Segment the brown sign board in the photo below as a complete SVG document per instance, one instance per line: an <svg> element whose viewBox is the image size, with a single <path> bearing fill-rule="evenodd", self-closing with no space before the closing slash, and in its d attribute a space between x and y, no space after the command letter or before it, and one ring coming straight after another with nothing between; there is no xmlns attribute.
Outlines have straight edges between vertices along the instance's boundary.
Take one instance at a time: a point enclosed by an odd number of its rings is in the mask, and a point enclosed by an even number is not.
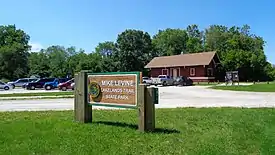
<svg viewBox="0 0 275 155"><path fill-rule="evenodd" d="M136 73L128 72L123 73L103 74L89 74L88 77L88 100L90 104L100 105L104 105L106 106L110 105L115 106L136 106L137 104L137 88L140 81L140 74L135 72Z"/></svg>

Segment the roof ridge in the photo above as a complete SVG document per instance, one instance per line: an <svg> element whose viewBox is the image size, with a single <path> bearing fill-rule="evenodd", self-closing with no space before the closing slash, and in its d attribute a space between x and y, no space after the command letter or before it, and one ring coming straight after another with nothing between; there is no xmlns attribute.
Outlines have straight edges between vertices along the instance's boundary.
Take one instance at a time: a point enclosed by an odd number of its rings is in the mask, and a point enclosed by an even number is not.
<svg viewBox="0 0 275 155"><path fill-rule="evenodd" d="M163 58L164 57L170 57L184 55L194 55L208 53L216 53L216 51L205 51L205 52L191 53L187 53L174 55L164 56L158 56Z"/></svg>
<svg viewBox="0 0 275 155"><path fill-rule="evenodd" d="M206 51L208 52L191 53L181 54L177 55L165 56L156 57L151 60L145 67L146 68L156 67L167 66L179 66L184 65L182 66L195 65L205 65L209 64L215 55L216 53L216 51Z"/></svg>

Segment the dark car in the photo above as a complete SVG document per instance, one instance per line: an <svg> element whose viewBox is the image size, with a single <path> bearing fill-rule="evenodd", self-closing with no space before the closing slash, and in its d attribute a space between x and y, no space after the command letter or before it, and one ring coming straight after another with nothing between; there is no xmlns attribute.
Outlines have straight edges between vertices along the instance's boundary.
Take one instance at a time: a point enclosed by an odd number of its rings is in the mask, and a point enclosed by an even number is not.
<svg viewBox="0 0 275 155"><path fill-rule="evenodd" d="M57 88L59 83L63 83L71 79L67 78L56 78L54 81L50 82L46 82L43 87L46 89L44 90L48 90L55 89Z"/></svg>
<svg viewBox="0 0 275 155"><path fill-rule="evenodd" d="M29 82L24 83L22 86L23 89L25 89L27 84L31 82L34 82L40 79L38 78L32 78L34 79L30 79Z"/></svg>
<svg viewBox="0 0 275 155"><path fill-rule="evenodd" d="M32 82L34 80L38 80L34 78L22 78L20 79L19 79L15 81L8 82L7 84L11 85L13 89L16 87L22 87L25 83Z"/></svg>
<svg viewBox="0 0 275 155"><path fill-rule="evenodd" d="M73 89L72 83L74 83L74 79L70 79L72 80L69 80L63 83L61 83L58 85L58 89L64 91L66 91L68 89Z"/></svg>
<svg viewBox="0 0 275 155"><path fill-rule="evenodd" d="M34 82L31 82L27 83L25 87L27 88L25 89L31 90L35 90L37 88L43 88L43 86L44 86L46 82L54 82L52 81L56 80L56 78L42 78Z"/></svg>
<svg viewBox="0 0 275 155"><path fill-rule="evenodd" d="M181 86L189 86L193 85L193 80L188 77L182 76L180 76L176 78L174 82L174 85Z"/></svg>

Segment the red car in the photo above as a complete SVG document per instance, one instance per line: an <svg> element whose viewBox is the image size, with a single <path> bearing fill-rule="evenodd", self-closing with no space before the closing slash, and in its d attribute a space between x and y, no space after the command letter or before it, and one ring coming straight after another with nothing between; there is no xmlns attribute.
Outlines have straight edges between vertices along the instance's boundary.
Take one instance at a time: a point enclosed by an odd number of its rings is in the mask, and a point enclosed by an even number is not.
<svg viewBox="0 0 275 155"><path fill-rule="evenodd" d="M73 89L71 85L73 82L74 84L74 79L72 79L63 83L61 83L58 85L58 89L64 91L66 91L68 89Z"/></svg>

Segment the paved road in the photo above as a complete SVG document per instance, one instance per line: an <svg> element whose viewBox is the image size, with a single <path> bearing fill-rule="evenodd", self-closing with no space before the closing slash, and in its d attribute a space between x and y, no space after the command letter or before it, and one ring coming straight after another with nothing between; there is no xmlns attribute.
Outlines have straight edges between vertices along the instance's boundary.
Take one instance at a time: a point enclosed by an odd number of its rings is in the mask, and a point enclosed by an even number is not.
<svg viewBox="0 0 275 155"><path fill-rule="evenodd" d="M165 108L188 107L246 107L250 108L261 107L275 107L275 93L267 93L245 92L240 92L217 90L207 89L201 86L194 86L190 87L159 87L160 97L159 103L155 108ZM0 111L13 111L36 110L72 110L74 107L74 99L44 99L42 100L6 100L0 101ZM95 108L99 108L110 109L105 107L93 107Z"/></svg>
<svg viewBox="0 0 275 155"><path fill-rule="evenodd" d="M16 89L11 89L7 91L3 90L0 90L0 94L6 94L21 93L37 93L52 92L60 92L60 90L47 90L41 89L31 90L27 90L20 88L14 88ZM73 91L71 90L66 90L69 91ZM61 92L63 92L62 90Z"/></svg>

